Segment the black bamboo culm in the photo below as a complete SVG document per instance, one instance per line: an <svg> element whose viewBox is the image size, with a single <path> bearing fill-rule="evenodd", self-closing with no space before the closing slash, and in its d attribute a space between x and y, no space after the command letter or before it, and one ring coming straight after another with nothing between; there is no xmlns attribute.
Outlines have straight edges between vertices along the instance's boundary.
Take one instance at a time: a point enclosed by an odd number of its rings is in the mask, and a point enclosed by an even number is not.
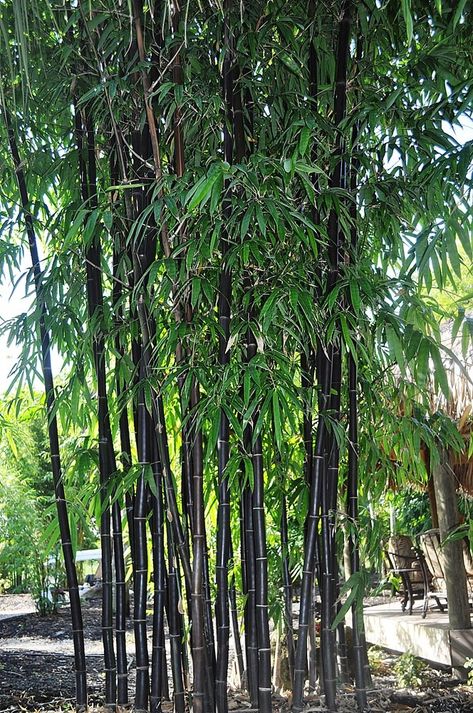
<svg viewBox="0 0 473 713"><path fill-rule="evenodd" d="M304 525L304 541L309 540L308 552L313 564L319 542L316 529L319 496L322 460L314 468L313 409L313 397L315 370L317 364L319 384L324 385L322 376L324 361L324 354L321 342L317 335L315 353L311 344L301 351L301 385L303 408L304 476L309 491L310 505ZM308 668L309 690L313 691L316 685L318 662L318 646L317 642L314 576L307 573L305 581L305 600L299 611L303 616L303 626L299 627L296 696L298 701L298 705L302 705L302 688L305 678L306 658L305 652L308 648ZM312 112L316 114L318 110L318 55L313 35L309 43L308 69L309 91ZM317 260L314 272L315 278L314 301L320 300L321 295L321 278L322 272L320 260ZM316 166L318 159L318 143L316 139L312 142L311 157L312 163ZM314 225L319 223L319 214L316 201L314 201L311 210ZM316 195L319 191L319 175L314 173L311 180ZM324 399L324 390L320 387L318 398L319 412L323 411ZM311 20L315 15L315 5L311 0L308 10Z"/></svg>
<svg viewBox="0 0 473 713"><path fill-rule="evenodd" d="M123 503L123 495L116 493L112 507L112 513L116 584L116 610L115 614L117 651L117 701L120 706L128 705L128 668L126 650L126 618L130 612L129 590L126 580L121 511ZM117 356L115 380L116 402L119 406L125 388L120 379L120 367L125 355L125 348L120 332L124 319L122 303L122 273L120 262L122 251L120 230L115 230L113 256L113 274L114 278L112 294L113 311L115 318L115 348ZM119 418L120 446L120 460L123 477L127 474L132 464L132 458L127 405L125 401L121 406ZM125 510L132 565L134 560L134 526L133 519L134 497L134 489L132 485L125 493ZM113 185L118 185L119 174L115 151L111 161L111 178Z"/></svg>
<svg viewBox="0 0 473 713"><path fill-rule="evenodd" d="M237 669L239 678L240 686L243 683L245 667L240 632L240 628L238 614L236 587L234 574L230 574L229 587L229 598L230 614L235 652ZM233 561L233 547L230 539L230 551L229 558L232 563Z"/></svg>
<svg viewBox="0 0 473 713"><path fill-rule="evenodd" d="M337 650L338 679L342 685L349 683L348 651L347 638L346 633L345 622L343 619L338 625L336 630ZM336 614L338 615L342 607L342 603L339 598L340 594L340 583L336 582Z"/></svg>
<svg viewBox="0 0 473 713"><path fill-rule="evenodd" d="M242 564L245 568L243 593L245 597L244 621L245 633L246 666L248 690L252 707L258 708L258 650L256 628L256 570L252 508L252 496L249 483L245 482L242 494L243 527L242 542L244 542L244 553L242 557Z"/></svg>
<svg viewBox="0 0 473 713"><path fill-rule="evenodd" d="M323 680L326 705L329 710L336 710L336 636L331 624L336 615L337 581L338 572L335 537L335 519L339 464L339 447L332 429L326 433L329 449L322 487L321 512L322 527L321 534L322 545L321 552L322 575L321 588L322 609L321 614L321 636L322 666ZM329 352L331 363L331 380L329 406L331 417L336 423L340 419L340 401L341 361L340 349L331 345Z"/></svg>
<svg viewBox="0 0 473 713"><path fill-rule="evenodd" d="M313 583L312 590L312 601L309 621L308 638L309 636L308 657L308 689L309 693L314 693L317 689L318 676L319 672L320 654L320 643L317 634L317 625L316 616L318 609L316 594L316 588ZM316 539L316 553L315 557L317 561L317 551L320 540ZM316 573L316 581L321 581L320 573ZM317 566L314 566L314 574L317 570ZM321 688L323 683L320 678Z"/></svg>
<svg viewBox="0 0 473 713"><path fill-rule="evenodd" d="M116 497L112 505L113 547L113 553L115 565L116 592L115 609L116 662L117 684L117 702L119 706L128 706L128 669L126 647L126 617L129 606L129 600L126 579L123 539L121 498Z"/></svg>
<svg viewBox="0 0 473 713"><path fill-rule="evenodd" d="M239 502L239 524L240 546L240 573L241 591L245 599L245 603L243 611L244 646L245 650L244 669L245 674L242 684L246 690L250 692L248 663L248 631L247 627L248 611L247 603L248 591L247 568L246 541L246 520L245 513L246 491L246 484L241 474L240 477Z"/></svg>
<svg viewBox="0 0 473 713"><path fill-rule="evenodd" d="M42 290L42 274L33 219L31 212L25 174L23 170L13 127L6 107L2 107L8 134L9 144L20 194L21 204L24 217L33 272L37 306L39 334L41 342L40 358L43 375L47 411L49 444L55 497L71 612L74 655L74 663L76 694L76 711L85 711L87 707L87 686L83 623L76 570L61 465L58 426L56 412L54 382L51 361L51 343L47 323L47 312Z"/></svg>
<svg viewBox="0 0 473 713"><path fill-rule="evenodd" d="M134 622L136 665L135 707L136 711L147 711L150 695L149 657L146 618L148 587L148 562L147 539L148 499L147 479L156 477L152 466L155 455L153 449L154 423L145 401L145 382L149 375L150 338L153 330L147 315L144 311L143 298L141 294L133 298L141 330L139 347L135 346L135 360L139 355L139 382L137 404L137 422L136 427L138 460L141 469L136 488L134 511ZM148 233L141 233L135 237L132 248L133 284L141 286L155 250L155 236ZM138 157L146 156L146 134L144 129L137 138ZM142 191L134 195L134 209L137 214L143 209L145 196ZM142 169L141 160L136 168L138 174Z"/></svg>
<svg viewBox="0 0 473 713"><path fill-rule="evenodd" d="M204 511L202 434L200 428L195 428L193 432L193 493L194 515L193 550L192 589L192 607L191 611L192 625L193 686L193 713L206 713L210 707L210 703L208 699L208 683L206 683L206 648L204 626L204 608L205 604L203 591L204 583L204 543L205 521ZM198 387L194 379L192 386L191 408L199 403Z"/></svg>
<svg viewBox="0 0 473 713"><path fill-rule="evenodd" d="M347 511L350 524L349 539L351 573L360 572L360 563L358 542L352 530L358 519L358 419L357 392L357 371L355 359L352 354L348 355L349 395L348 434L349 449L348 454L347 505ZM364 711L367 707L365 666L366 656L366 646L361 625L355 603L352 608L353 653L354 657L356 696L359 709Z"/></svg>
<svg viewBox="0 0 473 713"><path fill-rule="evenodd" d="M310 482L309 504L304 549L304 560L300 596L299 624L294 666L293 701L292 706L294 713L299 713L304 708L303 695L306 667L306 657L307 639L312 606L312 592L320 506L325 467L325 459L324 454L326 435L326 427L325 420L319 415L316 440L312 464L312 470ZM330 387L330 371L328 361L319 359L319 363L324 365L318 376L321 394L319 401L322 413L326 408Z"/></svg>
<svg viewBox="0 0 473 713"><path fill-rule="evenodd" d="M209 561L204 517L203 540L203 585L204 607L204 632L206 651L205 655L207 696L209 706L212 711L214 706L216 671L215 650L209 568ZM180 390L182 412L184 455L185 480L187 484L195 484L193 471L195 464L196 455L194 451L197 440L203 436L193 428L189 435L188 415L182 391L186 377L182 373L178 382ZM180 107L176 105L173 119L174 139L174 168L177 176L182 178L185 168L185 159L182 120ZM181 86L183 82L183 70L180 57L180 53L177 49L173 54L172 75L175 84ZM194 519L195 511L193 500L193 487L188 489L188 499L192 506L192 512L188 512L192 534L196 525ZM192 324L193 310L188 297L181 310L187 323ZM180 18L180 12L177 4L173 17L173 27L175 34L179 32ZM183 345L179 345L177 359L178 363L184 357L188 359L187 349ZM179 239L181 244L185 244L185 226L181 225ZM198 389L193 391L195 396L199 393ZM194 403L193 408L196 409L198 404Z"/></svg>
<svg viewBox="0 0 473 713"><path fill-rule="evenodd" d="M253 491L251 495L251 511L253 531L255 570L255 599L256 631L258 658L258 706L260 713L269 713L272 707L271 696L271 655L268 612L268 585L266 531L264 507L264 485L262 443L261 434L254 434L254 427L258 420L258 412L256 411L253 418L253 422L248 429L247 443L250 447L253 475ZM248 364L256 356L257 346L252 328L249 326L247 333L247 358ZM254 317L251 309L248 316L251 326Z"/></svg>
<svg viewBox="0 0 473 713"><path fill-rule="evenodd" d="M230 452L229 441L229 419L223 407L220 412L220 419L218 445L218 504L217 527L216 576L216 588L217 659L215 691L217 713L226 713L228 709L227 689L230 623L228 577L228 567L231 554L230 493L227 471ZM220 274L218 306L219 332L219 363L223 369L230 363L230 352L229 348L231 307L231 271L227 263L227 255L229 248L228 234L223 229L220 243L222 267ZM224 119L223 145L225 159L230 165L233 160L233 119L232 100L233 96L231 35L229 14L231 9L231 0L225 0L224 6L223 29L224 55L222 83L225 115ZM222 209L225 226L231 215L231 198L228 194L229 187L227 184Z"/></svg>
<svg viewBox="0 0 473 713"><path fill-rule="evenodd" d="M256 582L257 570L254 529L253 506L253 496L248 479L244 477L241 498L242 523L241 544L242 574L243 592L245 596L244 620L247 682L252 707L259 708L259 690L261 679L259 671L259 665L256 599ZM232 103L233 125L234 158L237 163L241 163L248 154L242 100L242 71L235 56L232 75L233 83ZM244 439L244 446L247 454L257 454L256 444L252 444L252 429L250 424L245 430ZM252 357L255 351L255 344L252 332L248 329L247 342L247 360ZM265 687L270 686L271 676L270 659L269 663L266 667ZM251 281L247 273L244 280L244 291L249 292ZM260 469L260 460L253 460L252 466ZM248 98L247 108L250 114L251 102ZM260 618L260 629L264 629L264 625ZM264 598L265 593L263 590L260 595ZM268 664L266 656L263 664Z"/></svg>
<svg viewBox="0 0 473 713"><path fill-rule="evenodd" d="M313 349L310 344L302 350L300 358L302 400L303 406L303 419L302 430L304 449L304 478L310 492L314 452L313 431L313 392L315 372L315 357ZM315 610L311 605L308 622L309 662L308 669L310 684L314 684L316 673L317 645L315 633ZM312 55L313 42L310 46L311 54L309 64L311 78L314 71ZM304 540L306 536L309 522L309 511L304 524ZM317 191L318 179L314 175L313 182ZM321 353L322 348L318 340L317 346L318 352ZM317 213L314 206L314 222L317 222ZM317 157L313 154L312 160L316 164ZM314 84L311 80L311 89L315 92ZM291 679L293 681L293 671Z"/></svg>
<svg viewBox="0 0 473 713"><path fill-rule="evenodd" d="M271 691L271 654L269 630L268 605L268 573L265 518L264 511L264 488L263 473L262 442L261 435L255 439L252 457L254 485L252 509L253 517L254 539L256 571L255 583L256 587L255 597L256 617L256 626L258 645L258 705L260 713L268 713L272 710Z"/></svg>
<svg viewBox="0 0 473 713"><path fill-rule="evenodd" d="M322 566L322 611L321 634L322 666L326 704L328 710L336 710L336 661L335 638L332 623L335 613L338 570L335 540L335 515L336 511L339 463L339 447L332 429L327 442L327 454L328 458L322 490L322 548L321 552ZM349 52L351 21L351 5L349 1L344 3L342 18L339 25L336 54L335 79L334 118L338 128L346 116L347 94L347 71ZM328 222L328 268L327 295L331 292L339 280L340 260L345 247L346 239L342 232L336 212L331 210ZM341 365L341 348L332 343L328 347L331 374L329 407L333 421L338 422L340 417ZM346 182L347 174L343 156L344 144L342 134L337 132L335 152L336 162L330 178L330 188L347 188Z"/></svg>
<svg viewBox="0 0 473 713"><path fill-rule="evenodd" d="M246 429L245 440L245 450L250 457L253 474L253 490L249 492L250 517L252 522L254 573L254 614L256 622L257 656L258 708L261 713L265 713L271 710L271 656L268 611L268 581L265 514L264 509L264 486L262 440L261 433L255 433L255 427L258 422L259 412L256 408L252 418ZM234 134L235 144L235 157L238 162L244 154L249 152L246 146L241 97L241 86L236 86L233 93ZM253 328L255 320L254 307L251 294L252 278L245 264L243 287L245 295L249 296L249 306L247 314L248 327L246 337L246 362L250 363L257 353L257 346ZM245 107L248 119L248 131L251 138L253 131L253 98L247 88L245 94ZM249 551L247 542L247 560L249 560Z"/></svg>
<svg viewBox="0 0 473 713"><path fill-rule="evenodd" d="M354 528L358 520L358 411L357 390L358 380L357 367L354 355L350 352L348 356L348 462L347 485L347 513L350 524L348 538L351 574L360 571L359 545ZM352 607L353 652L355 673L355 683L357 703L360 710L365 710L368 706L366 691L367 683L366 670L367 654L363 628L363 623L360 621L355 602ZM352 129L351 148L350 179L350 189L352 200L350 211L351 219L350 262L356 265L358 240L357 221L357 205L356 200L359 165L359 160L354 154L358 137L358 126L356 121ZM362 56L362 40L358 37L356 49L356 69L358 69Z"/></svg>
<svg viewBox="0 0 473 713"><path fill-rule="evenodd" d="M125 323L122 301L123 293L122 287L127 278L126 271L122 266L122 257L126 256L125 241L115 220L112 227L114 234L113 261L113 274L114 278L112 296L113 310L115 325L116 374L115 378L116 400L117 404L120 408L119 417L120 449L120 460L124 476L132 466L132 458L130 432L127 403L121 399L125 396L126 386L120 376L120 368L125 359L125 354L128 346L127 341L122 339L122 329ZM133 518L134 498L134 487L130 486L125 493L125 507L131 558L133 564L134 558ZM112 185L118 185L120 178L120 174L117 156L117 150L115 141L115 149L112 153L110 171ZM111 195L112 206L118 213L119 207L119 201L116 193ZM121 673L117 664L118 676L118 687L120 690L120 683ZM128 600L128 589L126 589L126 595Z"/></svg>
<svg viewBox="0 0 473 713"><path fill-rule="evenodd" d="M92 339L95 371L97 382L99 440L99 464L101 499L101 509L100 532L102 555L102 635L104 651L105 686L105 706L115 707L117 698L117 672L113 636L113 585L110 498L109 491L111 477L116 470L109 416L105 366L105 342L101 324L103 305L103 299L101 273L101 252L98 231L95 230L85 254L87 285L86 289L89 318L93 330ZM97 210L97 184L94 129L91 116L75 109L75 130L78 152L82 200L89 210ZM120 537L121 525L121 513L114 521L114 529L117 533L117 541ZM125 588L124 562L121 580ZM119 641L124 645L125 639L124 632ZM126 653L120 660L126 664ZM120 602L125 605L124 596Z"/></svg>
<svg viewBox="0 0 473 713"><path fill-rule="evenodd" d="M301 357L301 382L304 412L303 421L304 462L304 475L307 485L310 486L310 481L312 470L313 448L313 437L312 432L313 428L312 409L312 393L314 382L314 356L313 351L309 345L308 352L302 350Z"/></svg>
<svg viewBox="0 0 473 713"><path fill-rule="evenodd" d="M147 515L147 496L146 477L150 470L151 454L151 420L146 406L144 394L144 388L141 384L139 391L138 400L138 459L141 469L137 484L135 500L134 517L135 562L134 581L134 621L136 668L135 709L141 713L148 710L149 692L149 658L146 621L147 597L148 563L146 531ZM142 361L140 369L140 382L143 383L145 376L145 369Z"/></svg>
<svg viewBox="0 0 473 713"><path fill-rule="evenodd" d="M175 713L184 713L186 705L182 663L183 659L182 642L182 635L180 623L181 616L180 610L178 579L178 574L176 564L176 556L174 550L172 535L172 530L168 519L166 519L167 544L168 560L168 581L166 603L166 607L171 655L170 659L173 683L173 701Z"/></svg>
<svg viewBox="0 0 473 713"><path fill-rule="evenodd" d="M162 710L161 702L165 692L164 679L167 683L165 643L164 638L164 615L166 591L166 569L164 543L164 516L162 482L162 470L157 451L156 439L152 439L152 465L154 486L151 490L152 512L151 523L154 595L153 602L153 634L150 708L152 713L158 713Z"/></svg>
<svg viewBox="0 0 473 713"><path fill-rule="evenodd" d="M292 682L294 678L294 659L295 653L293 627L293 594L292 579L290 570L289 553L288 525L286 497L283 493L281 503L281 516L280 523L281 539L282 561L282 573L284 597L284 618L288 663L290 681Z"/></svg>
<svg viewBox="0 0 473 713"><path fill-rule="evenodd" d="M128 673L126 649L126 618L127 598L122 526L121 501L120 497L114 497L112 507L112 522L113 556L115 567L116 589L116 624L115 631L117 648L116 671L112 668L110 675L110 703L113 707L114 688L117 687L117 700L119 705L124 706L128 705ZM95 348L95 364L98 388L99 450L103 448L104 468L103 481L108 487L117 470L109 413L105 365L105 340L103 334L100 330L94 342ZM100 319L103 308L103 296L101 262L101 250L99 237L95 237L91 247L86 253L87 268L90 272L91 285L88 294L89 311L92 319L96 318ZM90 115L86 117L87 145L88 197L91 209L98 209L97 192L96 159L94 129ZM104 623L107 627L107 642L113 633L113 629L108 612L109 605L113 615L113 592L106 592L107 605L104 609ZM113 572L110 567L110 590L113 585ZM117 675L117 684L111 679ZM105 567L103 574L105 582ZM90 258L96 262L91 263Z"/></svg>
<svg viewBox="0 0 473 713"><path fill-rule="evenodd" d="M192 445L190 436L189 415L189 400L185 398L186 381L189 375L188 371L185 367L188 362L189 355L183 340L179 340L176 349L176 364L178 371L178 388L181 406L182 459L181 474L181 495L185 535L188 548L189 534L193 532L193 480ZM174 143L173 160L174 172L178 179L183 177L185 169L185 158L182 119L180 106L176 103L173 116L173 139ZM183 86L183 70L180 58L179 38L175 46L172 46L172 64L171 69L172 79L177 88ZM187 322L192 322L192 308L187 298L182 305L180 300L176 298L179 308L175 314L177 320L184 316ZM178 36L180 21L180 6L176 4L173 9L172 24L174 35ZM178 242L182 247L185 243L185 225L181 224L178 231ZM182 269L185 254L181 252L177 259L178 267Z"/></svg>

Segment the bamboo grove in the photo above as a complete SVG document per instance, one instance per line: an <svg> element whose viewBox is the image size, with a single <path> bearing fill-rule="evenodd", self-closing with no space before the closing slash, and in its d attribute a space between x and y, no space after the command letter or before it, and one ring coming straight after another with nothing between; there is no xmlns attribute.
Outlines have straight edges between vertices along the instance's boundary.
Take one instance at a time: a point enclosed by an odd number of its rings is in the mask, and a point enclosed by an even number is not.
<svg viewBox="0 0 473 713"><path fill-rule="evenodd" d="M70 498L78 472L61 466L61 448L69 434L80 434L89 457L84 512L96 521L102 550L102 620L106 707L157 711L171 694L175 713L228 711L229 671L248 692L252 708L269 713L275 684L290 693L294 713L303 710L306 692L322 691L328 710L337 710L337 690L353 677L359 710L366 709L369 674L359 603L366 582L358 525L360 481L388 478L379 465L389 451L379 434L375 408L383 380L395 363L411 392L423 391L432 361L439 388L446 387L439 353L437 314L423 295L433 286L453 285L472 256L470 192L472 144L458 142L451 128L471 113L471 9L466 2L425 1L209 2L37 2L2 3L2 229L0 255L4 270L25 269L24 244L32 254L25 284L36 293L34 310L6 326L25 347L15 378L34 377L38 352L43 371L56 502L72 614L78 711L87 708L87 670L71 533L79 522ZM124 636L130 587L134 637L132 651ZM54 385L51 364L52 346L62 367ZM470 324L460 318L456 328L468 338ZM344 532L348 543L348 565L341 560ZM281 657L288 669L282 686Z"/></svg>

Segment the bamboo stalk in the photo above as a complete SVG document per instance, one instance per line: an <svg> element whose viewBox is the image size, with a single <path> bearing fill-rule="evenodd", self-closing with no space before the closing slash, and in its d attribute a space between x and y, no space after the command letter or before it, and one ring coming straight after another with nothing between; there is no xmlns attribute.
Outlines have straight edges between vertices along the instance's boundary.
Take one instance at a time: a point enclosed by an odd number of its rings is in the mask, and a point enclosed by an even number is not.
<svg viewBox="0 0 473 713"><path fill-rule="evenodd" d="M102 554L102 635L104 650L105 682L105 706L115 707L117 698L117 673L113 634L113 588L111 527L109 489L111 476L116 470L109 417L105 365L105 342L103 332L98 326L94 326L92 344L97 385L99 440L99 466L101 493L101 512L100 531ZM98 210L94 128L90 115L75 111L75 124L81 179L82 198L85 204L93 210ZM95 233L85 255L87 282L87 298L89 319L92 324L100 320L103 307L103 297L101 277L101 250L98 235ZM115 548L115 555L123 558L123 550L121 540L121 514L115 510L113 525ZM125 607L123 593L125 585L124 563L122 558L120 568L120 606ZM125 639L124 627L118 638L121 648L120 662L126 666L126 651L123 655ZM87 160L83 155L84 148Z"/></svg>
<svg viewBox="0 0 473 713"><path fill-rule="evenodd" d="M141 467L141 471L137 484L134 513L135 566L134 579L134 622L136 665L135 710L141 713L148 710L149 690L149 656L148 652L146 619L148 567L146 528L147 516L147 502L146 471L150 466L151 455L150 451L151 425L145 402L143 387L140 387L137 406L138 414L138 461ZM145 380L145 369L142 361L140 368L140 382Z"/></svg>
<svg viewBox="0 0 473 713"><path fill-rule="evenodd" d="M228 569L231 552L230 505L230 488L226 471L230 456L229 437L229 420L225 410L221 407L218 444L218 504L217 527L216 580L217 665L216 672L216 704L218 713L228 713L227 691L230 621L229 606ZM229 348L231 311L232 275L226 259L229 248L228 236L224 227L220 241L222 268L220 273L218 305L219 333L219 363L223 369L230 363L230 352ZM231 130L233 123L233 109L232 52L230 22L231 0L225 0L224 7L223 27L225 54L224 58L222 84L225 115L223 125L224 158L230 165L233 160L233 138ZM225 222L230 218L231 208L228 183L223 201L222 210Z"/></svg>
<svg viewBox="0 0 473 713"><path fill-rule="evenodd" d="M266 532L264 508L264 483L262 445L262 439L260 434L253 436L253 430L259 415L257 410L253 417L253 423L249 426L247 439L251 454L253 473L253 491L251 495L251 512L252 520L255 566L255 597L256 631L258 658L258 707L261 713L268 713L271 709L271 656L268 614L268 584L267 561ZM248 365L257 353L256 339L250 326L247 332L247 359ZM250 310L249 319L250 325L253 315Z"/></svg>
<svg viewBox="0 0 473 713"><path fill-rule="evenodd" d="M271 666L267 598L267 569L265 529L263 500L264 496L262 453L262 444L260 436L253 440L253 425L249 424L245 430L244 441L245 451L251 454L254 484L254 490L252 494L249 482L245 483L242 495L244 532L244 547L241 552L244 557L246 594L245 611L245 640L248 687L252 706L258 708L264 713L271 705ZM243 114L241 80L241 72L236 59L233 74L232 106L235 161L241 163L248 153ZM246 362L250 361L256 353L256 344L252 330L248 327L247 334ZM248 292L250 288L250 276L246 273L244 279L244 291ZM247 95L247 103L251 114L252 99ZM251 323L251 309L247 319ZM252 424L258 419L256 414Z"/></svg>
<svg viewBox="0 0 473 713"><path fill-rule="evenodd" d="M51 341L47 325L47 311L42 288L43 275L41 269L33 217L31 213L26 180L21 161L13 128L6 107L2 106L8 134L9 145L19 189L33 271L36 297L39 317L38 322L41 351L41 364L43 375L48 423L48 433L55 498L70 602L74 653L74 663L76 694L76 710L81 712L87 710L87 686L83 623L76 568L74 558L61 464L59 439L53 374L51 360Z"/></svg>
<svg viewBox="0 0 473 713"><path fill-rule="evenodd" d="M294 670L293 697L292 708L295 713L300 713L303 709L303 693L306 670L306 650L310 616L314 566L322 491L322 484L324 479L325 463L324 453L326 432L325 420L319 416L316 442L312 464L313 470L311 477L310 498L307 519L307 526L304 547L304 561L301 586L298 636L295 655ZM330 379L330 371L327 364L320 375L319 382L321 386L321 414L325 406L325 402L328 398Z"/></svg>
<svg viewBox="0 0 473 713"><path fill-rule="evenodd" d="M184 713L185 709L185 696L183 679L182 660L183 653L182 648L182 635L180 630L179 621L180 616L179 609L179 601L178 578L174 549L172 538L172 531L168 519L166 521L168 560L168 576L167 599L167 616L169 631L169 635L171 650L171 665L173 680L173 701L175 713Z"/></svg>
<svg viewBox="0 0 473 713"><path fill-rule="evenodd" d="M335 520L338 480L339 458L339 448L333 432L329 431L327 435L330 444L326 471L326 479L322 487L322 499L321 503L322 521L322 586L321 590L322 602L321 631L321 641L324 688L327 706L331 711L336 709L336 663L335 632L332 628L332 622L336 614L337 584L338 570L337 563L335 537ZM337 423L340 419L341 357L340 350L332 346L330 351L331 355L331 395L329 400L331 416Z"/></svg>
<svg viewBox="0 0 473 713"><path fill-rule="evenodd" d="M245 587L243 591L246 596L245 605L245 641L248 688L252 707L258 708L258 650L256 630L256 570L251 491L248 483L246 483L242 492L243 507L245 567Z"/></svg>
<svg viewBox="0 0 473 713"><path fill-rule="evenodd" d="M193 545L194 553L192 575L192 642L193 664L193 713L203 713L209 708L208 693L206 685L206 652L204 628L204 598L203 594L204 562L204 548L205 526L203 490L203 478L202 435L201 430L197 429L194 436L193 457L193 486L194 520ZM199 403L198 385L193 381L191 402L192 408Z"/></svg>
<svg viewBox="0 0 473 713"><path fill-rule="evenodd" d="M164 611L166 591L166 581L164 539L164 517L162 493L162 470L158 455L156 443L153 439L152 447L153 459L152 463L154 482L154 487L151 492L152 508L151 532L152 538L154 599L153 604L153 635L152 658L151 693L150 703L151 713L161 713L161 700L165 693L164 679L167 683L166 656L164 638Z"/></svg>
<svg viewBox="0 0 473 713"><path fill-rule="evenodd" d="M115 560L118 565L116 569L116 589L117 593L116 612L117 668L118 705L128 705L128 668L126 654L126 619L130 608L128 586L125 582L126 577L121 526L122 497L113 502L114 538L114 546ZM114 279L112 295L112 301L116 332L115 341L115 348L117 355L115 383L116 395L116 401L119 405L123 390L119 375L120 360L124 360L125 350L120 337L119 330L123 322L123 309L121 305L122 289L122 284L120 272L120 238L115 238L113 254L113 269ZM126 403L119 414L119 425L121 452L120 459L123 474L128 471L132 463L131 447L127 408ZM127 490L125 494L125 508L132 563L134 559L133 514L134 504L134 493ZM117 185L119 178L119 173L115 153L111 163L111 178L113 185Z"/></svg>
<svg viewBox="0 0 473 713"><path fill-rule="evenodd" d="M245 669L243 655L240 633L240 628L239 624L237 602L235 578L232 572L230 577L229 588L229 592L230 612L235 650L238 674L240 682L241 687L243 683ZM230 541L230 560L233 561L233 548Z"/></svg>
<svg viewBox="0 0 473 713"><path fill-rule="evenodd" d="M284 619L286 635L286 641L288 656L289 678L292 683L294 679L294 661L295 653L293 627L292 619L293 615L293 609L292 605L293 595L292 579L289 564L289 544L286 497L283 493L281 500L281 518L280 522L281 534L282 564L284 599Z"/></svg>
<svg viewBox="0 0 473 713"><path fill-rule="evenodd" d="M358 485L359 457L357 384L358 380L357 367L354 355L350 352L348 356L348 463L347 486L347 513L351 526L348 533L348 544L351 570L351 574L360 571L360 561L358 540L353 530L358 522ZM352 609L353 652L354 656L356 696L359 709L363 711L368 706L366 693L367 679L366 673L367 653L362 621L361 628L355 602ZM355 263L357 256L358 235L356 197L359 166L359 160L352 155L358 139L358 126L355 122L352 132L352 154L350 169L350 190L352 194L351 215L352 222L350 259ZM358 68L362 55L362 42L358 37L357 45L356 62Z"/></svg>
<svg viewBox="0 0 473 713"><path fill-rule="evenodd" d="M328 446L328 466L325 472L326 478L322 488L322 613L321 635L322 647L322 659L326 704L329 710L336 710L336 664L335 637L332 626L335 610L338 571L335 541L335 517L337 498L339 459L339 449L334 433L330 431ZM338 129L346 114L347 94L347 74L351 21L351 2L344 2L342 19L339 24L336 57L334 112L334 122ZM331 292L339 278L339 267L343 245L345 239L341 230L337 213L331 209L328 222L328 264L327 295ZM328 350L331 363L331 396L329 405L335 422L340 420L341 358L340 348L331 343ZM337 159L330 178L330 188L345 187L346 173L343 157L343 137L337 132L335 152Z"/></svg>
<svg viewBox="0 0 473 713"><path fill-rule="evenodd" d="M271 656L268 613L268 582L266 533L264 509L264 489L262 451L262 439L259 435L255 441L254 449L252 456L254 479L253 502L253 518L256 567L256 594L255 598L258 647L258 706L261 713L268 713L272 710L271 693Z"/></svg>

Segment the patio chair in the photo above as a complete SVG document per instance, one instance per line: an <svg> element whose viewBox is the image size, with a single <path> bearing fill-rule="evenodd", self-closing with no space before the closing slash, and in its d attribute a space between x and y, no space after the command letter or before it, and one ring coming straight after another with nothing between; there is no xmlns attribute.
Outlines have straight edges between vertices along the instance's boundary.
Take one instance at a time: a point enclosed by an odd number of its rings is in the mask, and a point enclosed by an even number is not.
<svg viewBox="0 0 473 713"><path fill-rule="evenodd" d="M438 607L443 611L446 607L447 601L444 561L444 554L441 547L441 543L440 534L438 529L431 529L420 535L420 543L428 567L432 575L429 586L424 601L423 617L425 618L428 609L429 599L435 599ZM464 564L467 577L468 596L470 600L473 598L473 562L467 540L463 539L462 543ZM441 600L446 602L442 604Z"/></svg>
<svg viewBox="0 0 473 713"><path fill-rule="evenodd" d="M429 584L428 580L429 574L422 555L415 547L411 538L406 535L394 535L389 539L388 546L386 553L390 568L391 573L400 577L402 584L402 598L401 603L402 611L405 611L409 602L409 614L412 614L415 597L425 599L426 593L429 589Z"/></svg>

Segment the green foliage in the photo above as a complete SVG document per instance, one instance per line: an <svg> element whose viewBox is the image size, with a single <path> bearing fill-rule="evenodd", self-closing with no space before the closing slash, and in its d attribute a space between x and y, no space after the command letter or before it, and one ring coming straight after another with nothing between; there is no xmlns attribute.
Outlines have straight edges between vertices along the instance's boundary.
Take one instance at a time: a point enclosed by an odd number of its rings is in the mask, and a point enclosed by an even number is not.
<svg viewBox="0 0 473 713"><path fill-rule="evenodd" d="M404 652L397 660L394 666L394 669L399 687L404 688L416 688L421 686L423 682L423 675L426 669L426 664L409 652Z"/></svg>
<svg viewBox="0 0 473 713"><path fill-rule="evenodd" d="M467 679L468 685L473 686L473 659L471 658L466 658L464 663L464 667L467 669L468 673Z"/></svg>
<svg viewBox="0 0 473 713"><path fill-rule="evenodd" d="M43 616L57 607L57 589L65 583L58 553L59 534L57 522L54 516L54 493L46 432L46 421L44 407L38 397L33 401L25 393L20 400L4 403L2 410L3 427L0 437L0 578L5 590L31 593L39 611ZM85 547L96 545L96 535L88 522L74 522L73 534ZM80 478L81 470L76 467L76 493L81 487ZM81 455L73 441L74 462ZM75 512L72 506L71 514L74 519Z"/></svg>
<svg viewBox="0 0 473 713"><path fill-rule="evenodd" d="M431 528L431 517L429 501L427 493L407 489L395 494L391 501L395 509L396 515L396 526L397 532L415 536Z"/></svg>
<svg viewBox="0 0 473 713"><path fill-rule="evenodd" d="M2 457L0 464L1 481L0 486L0 576L5 590L17 592L31 592L39 614L44 615L56 609L57 599L54 593L60 583L58 566L49 563L51 552L44 544L43 533L47 520L35 493L15 476L7 475L12 462Z"/></svg>
<svg viewBox="0 0 473 713"><path fill-rule="evenodd" d="M371 646L368 650L368 658L370 669L374 675L383 676L387 674L390 670L388 665L386 664L385 659L386 656L384 650L377 646Z"/></svg>

